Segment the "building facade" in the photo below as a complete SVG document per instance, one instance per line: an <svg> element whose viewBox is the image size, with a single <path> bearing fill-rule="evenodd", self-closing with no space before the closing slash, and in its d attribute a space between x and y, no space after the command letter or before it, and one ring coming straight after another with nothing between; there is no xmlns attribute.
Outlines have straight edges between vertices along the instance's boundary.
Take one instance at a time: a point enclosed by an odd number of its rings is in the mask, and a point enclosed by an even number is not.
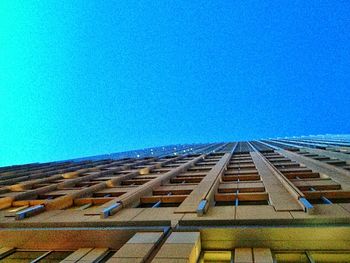
<svg viewBox="0 0 350 263"><path fill-rule="evenodd" d="M171 262L252 262L350 262L350 135L326 135L271 139L252 141L203 144L175 145L56 162L9 166L0 168L0 262L151 262L156 263Z"/></svg>

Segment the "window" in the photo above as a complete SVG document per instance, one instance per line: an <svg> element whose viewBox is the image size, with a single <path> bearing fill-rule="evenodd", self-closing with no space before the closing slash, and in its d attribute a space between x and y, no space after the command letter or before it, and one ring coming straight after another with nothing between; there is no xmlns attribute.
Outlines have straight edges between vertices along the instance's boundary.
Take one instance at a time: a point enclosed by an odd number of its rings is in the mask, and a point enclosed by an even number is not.
<svg viewBox="0 0 350 263"><path fill-rule="evenodd" d="M19 263L24 262L22 263L33 262L47 262L53 263L62 261L64 259L70 255L73 251L43 251L23 250L18 249L1 259L1 262L8 263Z"/></svg>
<svg viewBox="0 0 350 263"><path fill-rule="evenodd" d="M292 262L311 263L315 262L320 263L324 262L325 263L329 263L350 262L350 251L277 251L273 252L276 263L287 263Z"/></svg>

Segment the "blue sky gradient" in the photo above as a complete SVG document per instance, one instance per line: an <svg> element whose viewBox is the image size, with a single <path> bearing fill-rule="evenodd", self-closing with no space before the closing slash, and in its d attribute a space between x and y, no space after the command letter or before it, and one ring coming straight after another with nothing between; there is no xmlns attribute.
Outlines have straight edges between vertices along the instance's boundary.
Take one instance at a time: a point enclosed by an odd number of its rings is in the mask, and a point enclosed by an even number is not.
<svg viewBox="0 0 350 263"><path fill-rule="evenodd" d="M265 1L141 1L0 1L0 165L65 159L168 144L257 139L269 137L350 132L350 3L346 1Z"/></svg>

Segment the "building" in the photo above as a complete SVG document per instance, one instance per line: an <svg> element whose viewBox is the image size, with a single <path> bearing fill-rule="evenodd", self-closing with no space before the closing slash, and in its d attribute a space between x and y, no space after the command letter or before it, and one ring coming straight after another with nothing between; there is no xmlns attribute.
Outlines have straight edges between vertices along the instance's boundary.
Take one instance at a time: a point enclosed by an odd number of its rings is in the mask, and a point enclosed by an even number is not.
<svg viewBox="0 0 350 263"><path fill-rule="evenodd" d="M327 135L272 139L255 141L183 145L177 145L57 162L9 166L0 168L0 262L147 262L159 263L206 262L350 262L350 135Z"/></svg>

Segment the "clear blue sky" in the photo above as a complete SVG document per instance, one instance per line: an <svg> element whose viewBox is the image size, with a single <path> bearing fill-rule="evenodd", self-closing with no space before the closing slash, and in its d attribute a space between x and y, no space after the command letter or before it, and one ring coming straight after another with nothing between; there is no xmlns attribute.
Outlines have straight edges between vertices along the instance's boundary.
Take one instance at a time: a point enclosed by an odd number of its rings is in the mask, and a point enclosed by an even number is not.
<svg viewBox="0 0 350 263"><path fill-rule="evenodd" d="M283 136L350 132L350 1L264 1L179 1L10 1L0 2L0 165L56 160L176 143L206 142L250 139Z"/></svg>

